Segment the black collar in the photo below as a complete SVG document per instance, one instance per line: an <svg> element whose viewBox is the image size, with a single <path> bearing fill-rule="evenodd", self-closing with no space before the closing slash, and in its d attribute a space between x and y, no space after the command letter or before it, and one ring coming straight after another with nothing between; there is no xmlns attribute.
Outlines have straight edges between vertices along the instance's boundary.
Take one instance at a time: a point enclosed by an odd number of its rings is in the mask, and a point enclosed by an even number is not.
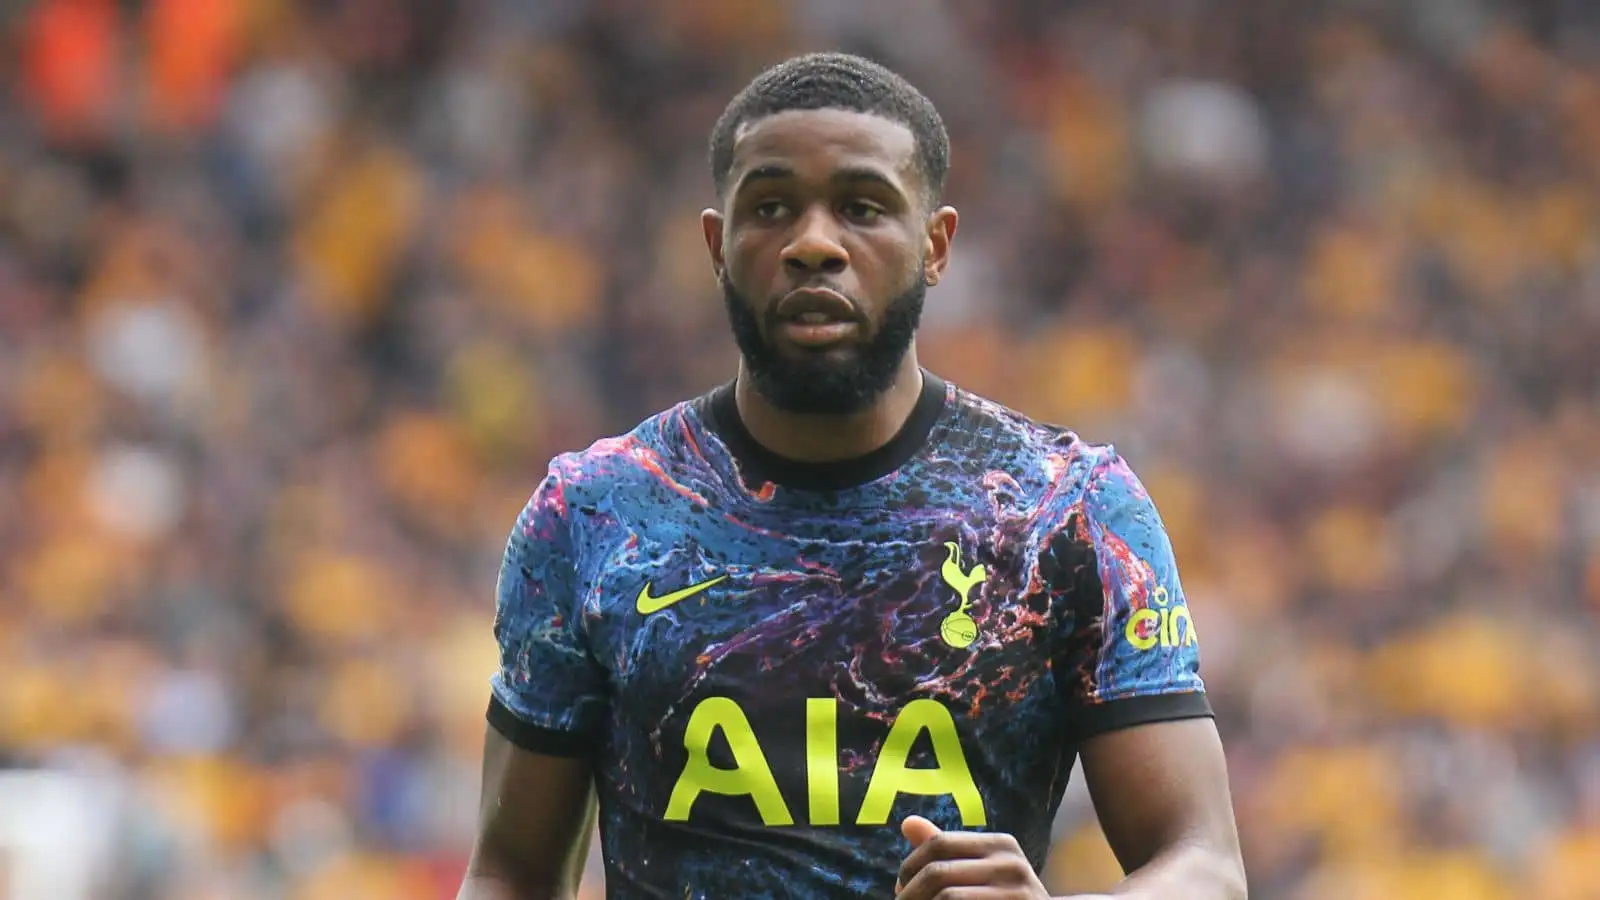
<svg viewBox="0 0 1600 900"><path fill-rule="evenodd" d="M860 486L892 473L921 451L945 407L947 389L943 380L924 370L922 389L914 409L900 430L884 445L864 455L849 459L825 462L803 462L781 456L760 445L748 432L737 410L733 382L722 386L712 392L704 408L708 426L726 445L748 480L767 481L792 489L820 491L835 491Z"/></svg>

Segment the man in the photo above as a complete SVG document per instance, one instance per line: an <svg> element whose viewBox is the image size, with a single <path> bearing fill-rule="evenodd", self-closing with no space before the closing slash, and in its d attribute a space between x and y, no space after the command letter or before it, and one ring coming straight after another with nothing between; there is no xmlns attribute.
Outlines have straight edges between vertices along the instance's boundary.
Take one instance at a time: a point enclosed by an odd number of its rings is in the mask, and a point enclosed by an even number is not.
<svg viewBox="0 0 1600 900"><path fill-rule="evenodd" d="M958 214L939 203L948 164L948 139L933 105L897 75L856 56L801 56L764 73L733 100L712 134L710 159L720 207L701 213L705 237L743 361L732 384L655 416L625 435L555 459L513 529L501 569L495 630L503 655L489 710L482 825L462 899L572 897L597 802L610 897L1044 897L1037 874L1069 773L1079 757L1109 841L1129 875L1119 895L1192 900L1245 896L1223 754L1198 672L1196 639L1165 531L1148 496L1116 453L962 391L920 368L913 344L926 289L946 271Z"/></svg>

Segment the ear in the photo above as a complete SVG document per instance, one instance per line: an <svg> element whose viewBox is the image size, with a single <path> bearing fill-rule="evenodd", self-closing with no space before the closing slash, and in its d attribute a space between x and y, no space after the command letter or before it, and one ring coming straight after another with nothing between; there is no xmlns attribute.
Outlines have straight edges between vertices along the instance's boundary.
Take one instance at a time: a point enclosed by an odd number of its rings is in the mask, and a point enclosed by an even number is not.
<svg viewBox="0 0 1600 900"><path fill-rule="evenodd" d="M724 216L718 211L708 207L701 212L701 221L703 234L714 270L714 274L720 279L725 271L724 242L723 236Z"/></svg>
<svg viewBox="0 0 1600 900"><path fill-rule="evenodd" d="M949 261L951 246L958 226L958 213L953 207L943 206L931 213L927 221L924 251L924 273L927 284L931 286L938 284Z"/></svg>

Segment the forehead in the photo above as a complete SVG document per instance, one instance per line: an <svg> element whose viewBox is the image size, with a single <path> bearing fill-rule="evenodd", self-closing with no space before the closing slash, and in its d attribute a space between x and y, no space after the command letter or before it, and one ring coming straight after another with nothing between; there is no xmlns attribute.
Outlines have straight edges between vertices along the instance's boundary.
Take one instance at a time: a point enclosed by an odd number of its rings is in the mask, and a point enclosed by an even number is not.
<svg viewBox="0 0 1600 900"><path fill-rule="evenodd" d="M761 167L778 167L791 170L799 177L825 178L839 169L875 169L909 193L914 175L915 137L906 125L881 116L846 110L788 110L745 123L736 131L729 182L736 185L742 173Z"/></svg>

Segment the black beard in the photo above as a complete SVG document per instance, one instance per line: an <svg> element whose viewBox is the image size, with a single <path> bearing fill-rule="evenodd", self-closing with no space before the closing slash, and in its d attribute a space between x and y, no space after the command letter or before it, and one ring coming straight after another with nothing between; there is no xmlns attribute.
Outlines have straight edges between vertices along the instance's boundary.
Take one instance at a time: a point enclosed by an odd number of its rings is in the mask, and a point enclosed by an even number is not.
<svg viewBox="0 0 1600 900"><path fill-rule="evenodd" d="M754 389L776 407L789 413L839 415L860 412L892 386L919 327L928 285L920 268L910 287L892 299L871 342L858 348L854 357L843 361L822 356L795 359L777 352L766 343L756 313L724 274L720 280L730 325Z"/></svg>

